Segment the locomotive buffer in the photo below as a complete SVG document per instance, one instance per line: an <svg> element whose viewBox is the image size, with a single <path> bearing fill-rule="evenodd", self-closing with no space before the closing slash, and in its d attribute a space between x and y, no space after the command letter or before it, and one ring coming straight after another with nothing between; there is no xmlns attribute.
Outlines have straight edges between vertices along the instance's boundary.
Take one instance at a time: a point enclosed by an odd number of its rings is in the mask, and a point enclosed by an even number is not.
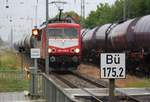
<svg viewBox="0 0 150 102"><path fill-rule="evenodd" d="M114 90L115 88L115 79L122 78L126 78L125 62L125 53L101 53L101 65L100 63L101 67L100 65L101 73L101 78L109 79L109 100L111 100L111 102L115 102Z"/></svg>

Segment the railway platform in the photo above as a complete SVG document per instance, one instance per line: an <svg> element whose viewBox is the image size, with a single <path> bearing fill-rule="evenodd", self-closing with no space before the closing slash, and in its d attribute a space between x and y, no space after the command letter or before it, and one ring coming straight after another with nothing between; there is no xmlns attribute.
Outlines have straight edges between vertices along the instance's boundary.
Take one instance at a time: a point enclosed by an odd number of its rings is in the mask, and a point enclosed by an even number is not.
<svg viewBox="0 0 150 102"><path fill-rule="evenodd" d="M0 95L0 102L45 102L45 100L41 99L35 100L31 100L28 96L27 97L23 91L21 92L1 92Z"/></svg>
<svg viewBox="0 0 150 102"><path fill-rule="evenodd" d="M115 93L117 95L122 95L125 94L123 95L134 96L149 95L150 95L150 89L142 88L116 88ZM108 96L109 95L109 91L108 88L86 88L84 89L96 96L100 96L98 97L104 96ZM76 97L82 96L80 97L84 96L82 97L87 96L91 96L89 94L84 91L80 89L72 89L68 88L68 90L66 87L65 91L69 94L71 95L69 96Z"/></svg>
<svg viewBox="0 0 150 102"><path fill-rule="evenodd" d="M45 83L44 91L43 92L47 94L44 94L45 98L48 102L109 102L108 100L109 94L109 90L106 86L106 88L102 87L101 88L97 87L93 88L82 87L80 86L81 84L77 87L75 87L79 82L73 85L72 85L66 81L57 81L62 79L60 77L48 76L45 74L43 74L43 79ZM149 102L150 98L150 89L148 88L116 88L115 91L115 97L117 102ZM64 83L68 85L70 86L68 87L67 87ZM81 83L83 83L82 81ZM50 96L52 97L49 97Z"/></svg>

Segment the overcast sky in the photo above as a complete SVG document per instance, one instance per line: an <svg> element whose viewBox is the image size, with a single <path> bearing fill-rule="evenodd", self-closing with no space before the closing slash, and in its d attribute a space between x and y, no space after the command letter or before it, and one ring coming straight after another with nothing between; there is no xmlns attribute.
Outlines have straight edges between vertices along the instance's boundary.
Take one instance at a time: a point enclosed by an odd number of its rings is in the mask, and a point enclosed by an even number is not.
<svg viewBox="0 0 150 102"><path fill-rule="evenodd" d="M32 33L31 32L31 30L35 24L35 11L36 3L38 7L38 14L37 12L38 18L37 23L38 27L44 20L45 22L45 1L47 0L4 0L0 0L0 35L4 40L8 40L10 39L10 35L11 27L13 30L13 40L15 41L21 38L23 35ZM90 12L92 10L96 10L96 6L100 3L104 3L106 2L110 4L110 5L114 3L115 0L85 0L85 15L87 16ZM72 10L76 12L80 15L80 0L62 0L67 2L68 3L63 6L64 10L64 12L66 11L70 11ZM49 17L51 18L55 16L58 12L57 7L53 4L49 4ZM53 0L49 0L49 2L55 1ZM8 4L9 8L5 8ZM12 19L12 22L9 21ZM59 0L54 0L57 1ZM38 5L37 2L38 1Z"/></svg>

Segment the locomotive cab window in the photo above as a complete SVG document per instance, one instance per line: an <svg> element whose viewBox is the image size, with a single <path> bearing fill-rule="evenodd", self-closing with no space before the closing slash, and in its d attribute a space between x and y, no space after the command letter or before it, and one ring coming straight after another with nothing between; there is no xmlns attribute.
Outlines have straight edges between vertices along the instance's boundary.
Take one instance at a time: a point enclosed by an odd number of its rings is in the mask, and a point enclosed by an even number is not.
<svg viewBox="0 0 150 102"><path fill-rule="evenodd" d="M48 32L50 38L57 38L55 39L59 38L57 39L71 38L77 38L78 34L77 36L77 29L75 28L56 28L52 29L49 29Z"/></svg>

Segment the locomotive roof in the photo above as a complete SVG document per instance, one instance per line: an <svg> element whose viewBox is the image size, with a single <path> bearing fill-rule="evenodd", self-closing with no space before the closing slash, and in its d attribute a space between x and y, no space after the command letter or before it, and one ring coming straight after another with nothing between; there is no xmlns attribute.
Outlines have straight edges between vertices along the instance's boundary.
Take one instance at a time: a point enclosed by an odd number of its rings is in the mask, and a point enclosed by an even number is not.
<svg viewBox="0 0 150 102"><path fill-rule="evenodd" d="M49 22L48 27L80 27L80 25L75 23L50 23ZM39 28L42 29L46 27L46 25L43 25L43 26Z"/></svg>
<svg viewBox="0 0 150 102"><path fill-rule="evenodd" d="M49 26L47 27L65 27L63 26L67 27L74 26L75 27L79 27L79 24L71 23L52 23L47 25Z"/></svg>

